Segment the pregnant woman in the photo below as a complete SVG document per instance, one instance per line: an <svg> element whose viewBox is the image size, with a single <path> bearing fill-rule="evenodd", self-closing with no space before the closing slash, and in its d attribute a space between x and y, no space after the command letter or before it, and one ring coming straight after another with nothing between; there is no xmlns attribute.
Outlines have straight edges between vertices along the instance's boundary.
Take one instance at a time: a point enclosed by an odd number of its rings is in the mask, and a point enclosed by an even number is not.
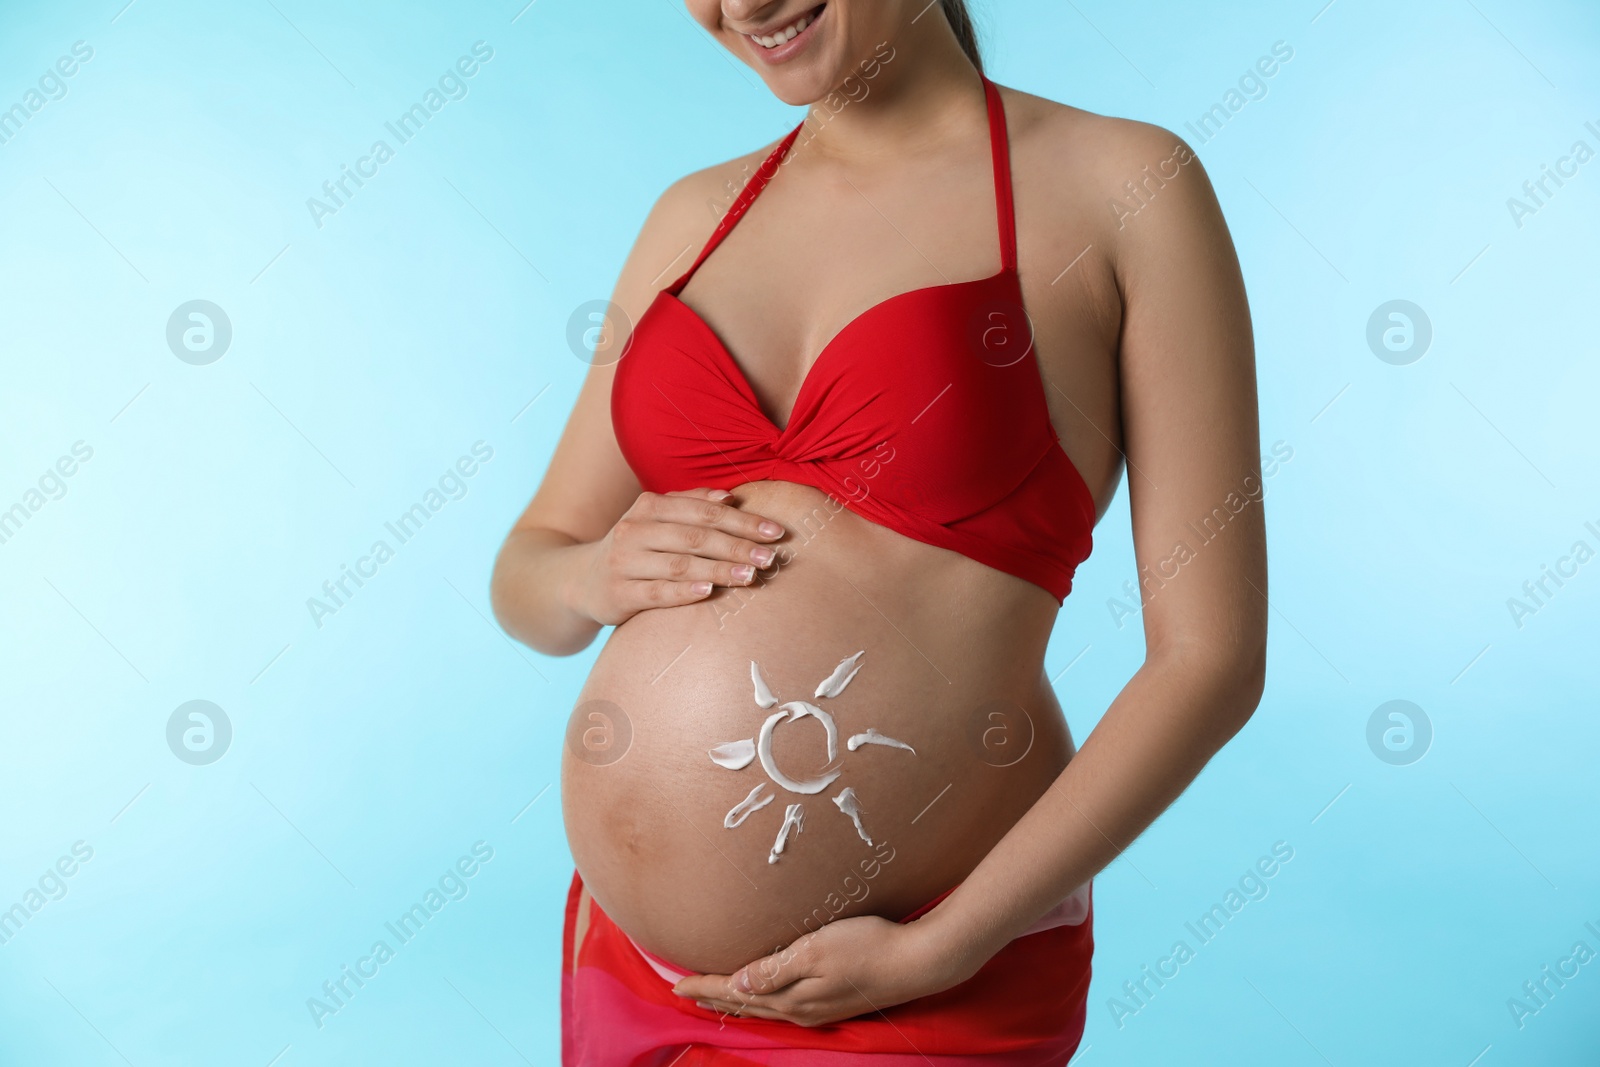
<svg viewBox="0 0 1600 1067"><path fill-rule="evenodd" d="M561 777L565 822L576 867L566 913L563 989L564 1060L573 1066L1064 1064L1082 1038L1092 950L1090 881L1165 809L1252 714L1263 687L1267 594L1251 328L1240 271L1209 181L1184 143L1156 127L1098 116L990 83L961 0L688 0L690 14L785 103L811 106L804 121L772 146L679 180L659 198L620 274L609 323L543 482L502 548L493 580L494 609L509 633L547 655L573 655L614 626L572 710ZM1126 464L1146 658L1078 750L1043 665L1054 621ZM1065 647L1104 657L1133 635L1100 624Z"/></svg>

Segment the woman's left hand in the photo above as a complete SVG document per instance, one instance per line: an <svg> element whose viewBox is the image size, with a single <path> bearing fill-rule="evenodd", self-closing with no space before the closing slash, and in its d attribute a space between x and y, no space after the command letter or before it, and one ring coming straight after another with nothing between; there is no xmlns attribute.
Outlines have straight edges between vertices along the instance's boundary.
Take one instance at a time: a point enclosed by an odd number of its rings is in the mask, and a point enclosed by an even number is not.
<svg viewBox="0 0 1600 1067"><path fill-rule="evenodd" d="M800 938L781 951L748 964L733 975L692 975L677 982L674 992L724 1014L787 1021L803 1026L818 1026L872 1012L950 988L971 973L957 960L942 957L932 923L898 923L871 915L841 919Z"/></svg>

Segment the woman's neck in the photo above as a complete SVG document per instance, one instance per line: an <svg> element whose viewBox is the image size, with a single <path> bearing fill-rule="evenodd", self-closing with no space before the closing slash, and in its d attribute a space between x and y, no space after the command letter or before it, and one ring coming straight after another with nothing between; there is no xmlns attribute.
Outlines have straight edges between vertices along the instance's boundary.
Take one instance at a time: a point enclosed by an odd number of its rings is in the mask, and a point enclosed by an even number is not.
<svg viewBox="0 0 1600 1067"><path fill-rule="evenodd" d="M848 101L835 113L824 100L812 105L796 145L805 145L804 155L848 168L886 158L918 154L969 132L972 126L988 124L982 79L943 20L929 18L927 31L914 26L905 41L890 41L894 51L889 59L876 58L876 76L854 75L853 83L865 87L865 93L837 91L837 97Z"/></svg>

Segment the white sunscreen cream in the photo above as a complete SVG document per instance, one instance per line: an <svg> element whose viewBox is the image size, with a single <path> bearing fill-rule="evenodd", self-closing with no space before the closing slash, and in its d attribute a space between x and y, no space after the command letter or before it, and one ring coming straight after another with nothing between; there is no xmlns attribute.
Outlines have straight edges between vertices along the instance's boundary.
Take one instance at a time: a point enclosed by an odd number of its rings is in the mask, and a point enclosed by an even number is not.
<svg viewBox="0 0 1600 1067"><path fill-rule="evenodd" d="M838 736L835 721L831 715L817 706L806 701L790 701L779 706L791 712L791 722L810 715L816 718L826 727L828 764L832 765L838 760Z"/></svg>
<svg viewBox="0 0 1600 1067"><path fill-rule="evenodd" d="M862 810L859 804L859 799L852 787L845 787L840 794L832 799L833 803L845 814L851 818L859 835L869 846L873 846L873 840L863 826L861 819Z"/></svg>
<svg viewBox="0 0 1600 1067"><path fill-rule="evenodd" d="M865 744L872 744L898 748L911 752L915 755L915 750L908 744L882 734L874 728L869 728L866 732L851 736L846 743L849 751L855 751Z"/></svg>
<svg viewBox="0 0 1600 1067"><path fill-rule="evenodd" d="M862 650L840 662L831 674L817 688L814 694L816 698L828 698L839 696L860 669L859 660L865 654Z"/></svg>
<svg viewBox="0 0 1600 1067"><path fill-rule="evenodd" d="M803 830L803 809L801 803L788 804L782 825L778 833L768 859L769 864L775 864L778 860L779 856L785 849L792 832L797 833Z"/></svg>
<svg viewBox="0 0 1600 1067"><path fill-rule="evenodd" d="M841 777L838 727L832 715L814 703L799 699L779 704L762 677L757 662L751 661L751 675L756 702L762 709L777 707L763 722L756 738L719 743L708 751L714 764L739 771L756 759L773 784L794 794L818 794ZM778 770L773 755L773 732L779 723L807 717L813 717L825 727L827 762L823 775L799 781ZM841 661L813 694L817 699L837 697L859 671L864 649ZM768 858L769 865L777 862L792 837L803 831L803 806L798 803L789 803ZM774 794L762 795L768 784L763 781L725 816L724 827L731 829L741 825L750 814L774 802ZM875 843L863 825L861 801L853 788L847 786L831 802L851 820L860 838L870 847ZM851 753L868 744L901 749L916 754L911 745L870 728L847 739L846 747Z"/></svg>
<svg viewBox="0 0 1600 1067"><path fill-rule="evenodd" d="M775 798L771 794L757 801L757 797L766 787L766 783L759 783L742 801L729 811L724 820L724 827L731 829L737 827L753 812L760 809L773 802Z"/></svg>
<svg viewBox="0 0 1600 1067"><path fill-rule="evenodd" d="M748 739L721 743L709 750L710 759L720 766L737 771L748 765L756 758L756 748L754 740Z"/></svg>
<svg viewBox="0 0 1600 1067"><path fill-rule="evenodd" d="M774 783L791 792L801 794L814 794L820 792L838 778L842 771L836 769L818 778L802 781L791 778L783 773L776 765L772 753L772 734L777 723L795 715L792 709L784 708L770 715L762 726L756 742L757 753L763 769ZM818 709L818 715L830 732L830 757L836 749L834 741L836 734L831 717ZM808 711L800 714L813 714Z"/></svg>
<svg viewBox="0 0 1600 1067"><path fill-rule="evenodd" d="M751 661L751 672L755 693L756 703L763 708L769 708L775 705L777 701L762 677L756 662Z"/></svg>

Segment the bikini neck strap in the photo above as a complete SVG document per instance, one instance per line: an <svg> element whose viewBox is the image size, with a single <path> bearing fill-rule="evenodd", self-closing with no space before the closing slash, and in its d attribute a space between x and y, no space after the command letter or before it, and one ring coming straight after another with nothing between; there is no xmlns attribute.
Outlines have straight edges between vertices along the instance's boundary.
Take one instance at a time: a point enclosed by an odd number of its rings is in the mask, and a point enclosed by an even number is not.
<svg viewBox="0 0 1600 1067"><path fill-rule="evenodd" d="M998 88L985 76L980 73L986 99L996 203L997 223L1003 271L1015 270L1017 265L1014 208L1009 158L1009 147L1005 113ZM746 182L693 263L666 291L677 296L704 261L727 236L760 194L788 157L789 152L805 124L804 119L785 136Z"/></svg>

